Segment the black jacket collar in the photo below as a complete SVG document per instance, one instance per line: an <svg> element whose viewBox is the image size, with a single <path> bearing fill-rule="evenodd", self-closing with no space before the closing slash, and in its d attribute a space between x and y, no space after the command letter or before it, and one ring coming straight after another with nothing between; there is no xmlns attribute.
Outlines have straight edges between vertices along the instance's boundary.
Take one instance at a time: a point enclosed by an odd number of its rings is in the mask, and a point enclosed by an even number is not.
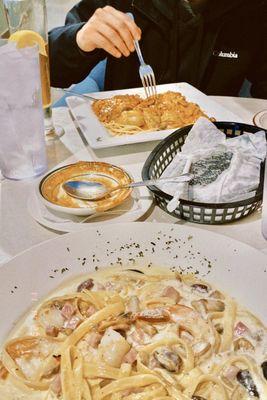
<svg viewBox="0 0 267 400"><path fill-rule="evenodd" d="M132 5L154 22L159 25L163 24L162 23L162 18L166 20L170 23L175 19L177 15L175 10L177 10L178 4L181 0L132 0ZM240 4L245 0L209 0L210 2L207 6L203 13L204 18L208 20L216 20L222 17L226 13L228 13L232 9L242 5Z"/></svg>
<svg viewBox="0 0 267 400"><path fill-rule="evenodd" d="M177 7L178 0L145 0L147 1L141 0L132 0L132 6L137 9L145 15L156 24L161 25L161 20L168 20L168 23L173 20L174 11Z"/></svg>

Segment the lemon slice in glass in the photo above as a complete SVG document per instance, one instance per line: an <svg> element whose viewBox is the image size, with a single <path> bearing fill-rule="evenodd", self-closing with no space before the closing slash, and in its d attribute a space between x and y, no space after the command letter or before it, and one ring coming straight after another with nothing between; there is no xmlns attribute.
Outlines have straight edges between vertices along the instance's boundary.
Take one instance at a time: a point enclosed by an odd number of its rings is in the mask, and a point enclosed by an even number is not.
<svg viewBox="0 0 267 400"><path fill-rule="evenodd" d="M30 47L35 45L38 44L39 48L39 53L44 56L47 56L46 45L45 41L40 34L36 33L35 31L27 30L22 30L14 33L10 36L9 41L14 41L17 43L17 47L20 48Z"/></svg>

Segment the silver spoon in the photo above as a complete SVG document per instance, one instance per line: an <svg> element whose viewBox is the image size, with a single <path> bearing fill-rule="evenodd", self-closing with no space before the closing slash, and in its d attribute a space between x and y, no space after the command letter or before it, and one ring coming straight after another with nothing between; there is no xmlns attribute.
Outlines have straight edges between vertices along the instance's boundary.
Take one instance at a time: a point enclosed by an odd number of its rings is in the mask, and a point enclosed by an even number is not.
<svg viewBox="0 0 267 400"><path fill-rule="evenodd" d="M83 200L88 200L92 201L99 200L119 189L134 188L144 186L149 186L156 185L162 183L173 183L188 182L193 179L193 174L187 173L177 177L161 178L148 180L121 185L111 189L109 189L103 184L98 182L92 181L83 181L73 180L67 181L63 184L63 188L67 194L78 199Z"/></svg>

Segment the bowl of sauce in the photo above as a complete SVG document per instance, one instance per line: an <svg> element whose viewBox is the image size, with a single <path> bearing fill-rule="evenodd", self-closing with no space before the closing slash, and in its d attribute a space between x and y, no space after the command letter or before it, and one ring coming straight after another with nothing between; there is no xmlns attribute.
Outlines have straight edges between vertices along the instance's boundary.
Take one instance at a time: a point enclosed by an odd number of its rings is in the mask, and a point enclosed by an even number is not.
<svg viewBox="0 0 267 400"><path fill-rule="evenodd" d="M68 214L84 216L106 211L118 206L123 202L131 195L132 189L128 188L124 189L119 189L113 192L102 199L94 201L83 200L72 197L63 189L63 184L67 181L71 180L84 181L91 181L98 182L104 185L109 189L115 188L120 185L131 183L132 179L128 173L121 168L105 162L96 162L80 161L73 164L66 165L55 170L46 175L41 181L38 186L38 194L40 199L47 207L56 211L63 212Z"/></svg>

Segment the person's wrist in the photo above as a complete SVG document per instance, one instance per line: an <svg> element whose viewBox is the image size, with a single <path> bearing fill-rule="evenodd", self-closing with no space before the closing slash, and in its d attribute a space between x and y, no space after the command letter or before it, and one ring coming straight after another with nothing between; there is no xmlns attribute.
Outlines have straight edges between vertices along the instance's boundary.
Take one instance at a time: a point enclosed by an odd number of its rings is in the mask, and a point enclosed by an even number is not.
<svg viewBox="0 0 267 400"><path fill-rule="evenodd" d="M84 27L76 33L76 41L77 45L81 51L86 52L90 52L95 50L96 48L88 42L88 35L85 35L84 28Z"/></svg>

